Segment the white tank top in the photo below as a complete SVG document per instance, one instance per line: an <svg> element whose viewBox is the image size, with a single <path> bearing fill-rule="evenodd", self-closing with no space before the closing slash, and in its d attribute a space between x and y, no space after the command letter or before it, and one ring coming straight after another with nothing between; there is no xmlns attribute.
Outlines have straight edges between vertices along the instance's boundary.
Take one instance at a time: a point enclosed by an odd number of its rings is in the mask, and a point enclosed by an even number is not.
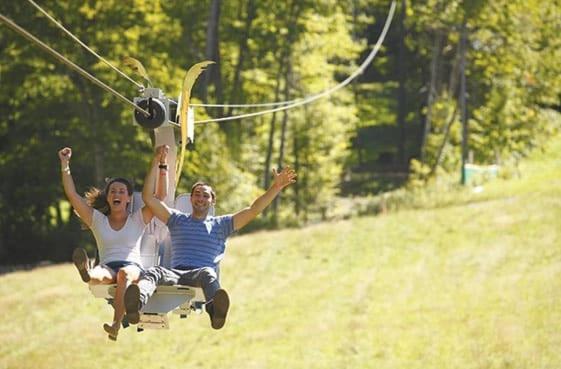
<svg viewBox="0 0 561 369"><path fill-rule="evenodd" d="M99 253L100 264L104 264L114 261L130 261L135 262L141 265L140 248L142 236L147 225L144 222L142 216L142 209L139 209L132 214L128 216L125 225L118 231L112 229L106 216L94 208L91 229L96 240Z"/></svg>

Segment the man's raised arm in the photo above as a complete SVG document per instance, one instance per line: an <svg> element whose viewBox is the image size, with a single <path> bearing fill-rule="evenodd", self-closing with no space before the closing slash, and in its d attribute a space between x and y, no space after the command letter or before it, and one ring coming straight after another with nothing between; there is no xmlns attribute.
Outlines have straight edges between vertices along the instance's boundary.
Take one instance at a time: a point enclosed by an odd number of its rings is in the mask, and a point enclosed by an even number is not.
<svg viewBox="0 0 561 369"><path fill-rule="evenodd" d="M160 172L170 170L167 166L167 153L169 149L167 146L159 146L156 150L155 155L150 165L150 167L145 179L142 193L142 197L145 205L148 206L155 216L163 222L167 224L167 222L171 214L170 210L161 199L160 200L154 196L155 190L156 178Z"/></svg>
<svg viewBox="0 0 561 369"><path fill-rule="evenodd" d="M296 172L288 166L284 168L278 174L275 168L273 171L274 181L270 188L253 202L250 207L241 210L233 215L233 226L236 231L242 228L256 218L274 199L285 187L295 182L296 182Z"/></svg>

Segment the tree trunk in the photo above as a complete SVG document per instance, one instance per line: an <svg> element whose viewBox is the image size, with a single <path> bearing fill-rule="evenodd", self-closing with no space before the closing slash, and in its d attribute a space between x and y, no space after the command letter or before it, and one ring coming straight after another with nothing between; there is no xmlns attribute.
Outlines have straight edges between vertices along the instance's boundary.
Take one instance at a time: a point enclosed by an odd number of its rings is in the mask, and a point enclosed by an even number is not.
<svg viewBox="0 0 561 369"><path fill-rule="evenodd" d="M281 79L285 71L285 67L287 64L290 57L292 43L294 39L294 32L291 32L288 36L285 44L280 53L279 62L279 67L276 78L277 83L275 89L275 94L274 101L279 101L281 83ZM268 144L266 161L264 171L264 189L268 189L270 185L270 175L272 155L274 143L274 137L276 117L276 112L274 112L271 119ZM293 21L288 25L291 30L296 23L295 15L297 14L295 3L292 2L290 19Z"/></svg>
<svg viewBox="0 0 561 369"><path fill-rule="evenodd" d="M56 227L54 228L60 229L64 227L64 223L62 213L61 204L62 203L58 202L55 207L56 213Z"/></svg>
<svg viewBox="0 0 561 369"><path fill-rule="evenodd" d="M438 151L433 165L430 172L429 176L433 176L436 170L441 163L443 157L445 147L448 141L451 128L456 116L457 112L457 104L448 120L446 125L443 139Z"/></svg>
<svg viewBox="0 0 561 369"><path fill-rule="evenodd" d="M206 73L202 84L202 99L206 104L208 101L208 89L211 84L214 84L215 90L216 102L220 104L224 101L223 97L222 82L220 69L221 69L219 46L219 24L221 0L212 0L210 8L209 21L208 19L207 27L206 48L205 55L207 60L211 60L216 63L209 69L209 73ZM223 108L217 108L217 114L212 114L213 117L214 115L223 116Z"/></svg>
<svg viewBox="0 0 561 369"><path fill-rule="evenodd" d="M279 151L279 155L277 168L280 170L284 165L284 158L285 146L286 134L288 118L288 110L284 110L281 128L281 133ZM291 66L291 62L288 58L285 77L284 96L284 100L288 101L290 97L290 80L292 71ZM273 216L273 224L278 227L278 208L281 198L282 193L275 198L272 208Z"/></svg>
<svg viewBox="0 0 561 369"><path fill-rule="evenodd" d="M239 41L239 52L230 94L228 102L233 103L244 103L241 77L241 73L244 67L245 58L249 51L248 41L250 37L252 23L256 16L257 11L257 7L254 0L247 0L246 9L245 27ZM239 159L240 151L241 153L240 147L242 140L242 133L241 120L238 119L223 126L227 135L228 145L231 148L232 154L235 159ZM231 107L226 110L226 116L233 116L235 108Z"/></svg>
<svg viewBox="0 0 561 369"><path fill-rule="evenodd" d="M448 142L451 127L456 117L459 106L459 101L457 101L451 116L449 117L445 127L444 136L429 175L432 176L440 165L444 157L444 150ZM460 65L462 62L462 42L458 42L456 54L452 66L449 79L448 88L448 96L451 98L457 95L458 76L460 73Z"/></svg>
<svg viewBox="0 0 561 369"><path fill-rule="evenodd" d="M452 97L453 96L457 96L458 82L460 73L459 72L461 60L462 47L462 43L458 42L456 50L456 55L454 59L450 73L449 81L448 86L448 95Z"/></svg>
<svg viewBox="0 0 561 369"><path fill-rule="evenodd" d="M94 138L93 142L94 150L94 159L95 167L94 171L95 175L95 180L98 185L104 184L105 174L104 165L104 161L103 148L101 144L102 140L100 132L103 128L102 127L103 123L101 119L99 119L98 108L100 105L99 100L99 96L94 91L92 98L93 102L92 106L90 106L92 122L91 123L93 136Z"/></svg>
<svg viewBox="0 0 561 369"><path fill-rule="evenodd" d="M274 142L276 119L276 112L273 112L271 118L270 122L268 143L267 150L266 158L264 168L263 187L266 191L269 187L270 183L271 161L274 148ZM274 101L278 101L280 93L281 78L284 68L283 57L279 64L279 68L276 79L277 83L275 89Z"/></svg>
<svg viewBox="0 0 561 369"><path fill-rule="evenodd" d="M240 93L242 92L241 85L241 72L243 69L245 58L249 51L248 42L251 31L252 23L256 16L257 11L257 7L254 0L247 0L246 8L247 7L244 31L240 38L239 49L239 53L234 75L229 101L233 103L242 103L239 99ZM232 115L234 108L230 107L225 114L228 116Z"/></svg>
<svg viewBox="0 0 561 369"><path fill-rule="evenodd" d="M426 142L431 130L432 118L432 107L437 94L437 88L436 88L438 72L438 62L442 46L443 34L440 30L436 30L431 61L430 76L430 81L427 96L427 110L422 137L421 148L421 154L420 159L424 164L426 160Z"/></svg>
<svg viewBox="0 0 561 369"><path fill-rule="evenodd" d="M469 134L467 117L466 76L465 70L466 68L467 38L467 28L466 21L464 18L464 23L462 24L461 37L461 51L460 74L460 94L459 101L462 125L462 157L461 180L462 185L466 184L465 168L468 156L468 134Z"/></svg>
<svg viewBox="0 0 561 369"><path fill-rule="evenodd" d="M293 136L293 147L294 165L294 169L298 174L300 171L300 140L299 142L300 132L295 128ZM302 211L301 201L300 197L301 181L297 180L293 187L295 196L294 197L294 210L296 217L299 217ZM307 106L304 106L305 111Z"/></svg>
<svg viewBox="0 0 561 369"><path fill-rule="evenodd" d="M406 89L405 85L406 81L406 69L405 60L406 56L405 43L406 32L405 27L405 22L407 2L406 0L401 0L401 14L399 26L399 46L397 66L398 80L399 87L398 88L398 94L397 98L398 102L397 106L398 110L397 115L397 122L399 130L398 155L398 161L400 165L406 164L405 152L406 142L406 130L405 121L407 112Z"/></svg>
<svg viewBox="0 0 561 369"><path fill-rule="evenodd" d="M103 149L100 143L102 141L99 133L101 121L97 118L97 110L100 105L99 102L99 97L95 91L91 91L89 86L85 80L76 74L72 74L71 79L82 96L81 103L83 108L79 110L83 122L91 127L93 151L93 162L94 170L92 179L97 186L101 186L104 182L104 174Z"/></svg>

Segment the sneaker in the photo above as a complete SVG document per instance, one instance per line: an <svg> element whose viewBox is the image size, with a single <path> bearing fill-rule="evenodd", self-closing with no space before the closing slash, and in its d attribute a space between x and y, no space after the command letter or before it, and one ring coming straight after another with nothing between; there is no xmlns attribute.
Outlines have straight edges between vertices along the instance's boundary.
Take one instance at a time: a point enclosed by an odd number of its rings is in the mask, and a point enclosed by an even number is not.
<svg viewBox="0 0 561 369"><path fill-rule="evenodd" d="M73 251L72 258L73 262L78 270L82 280L86 283L90 282L89 267L89 263L88 265L89 260L86 251L82 248L77 248Z"/></svg>
<svg viewBox="0 0 561 369"><path fill-rule="evenodd" d="M108 333L108 338L111 340L116 341L117 339L118 334L119 330L118 328L116 329L111 325L105 323L103 326L104 330Z"/></svg>
<svg viewBox="0 0 561 369"><path fill-rule="evenodd" d="M229 307L229 299L228 295L226 291L222 289L218 289L212 301L207 304L207 312L209 313L211 321L211 325L213 329L220 329L224 326Z"/></svg>
<svg viewBox="0 0 561 369"><path fill-rule="evenodd" d="M124 301L126 313L126 318L130 324L138 324L140 317L140 312L139 314L140 306L140 290L137 284L132 284L125 290Z"/></svg>

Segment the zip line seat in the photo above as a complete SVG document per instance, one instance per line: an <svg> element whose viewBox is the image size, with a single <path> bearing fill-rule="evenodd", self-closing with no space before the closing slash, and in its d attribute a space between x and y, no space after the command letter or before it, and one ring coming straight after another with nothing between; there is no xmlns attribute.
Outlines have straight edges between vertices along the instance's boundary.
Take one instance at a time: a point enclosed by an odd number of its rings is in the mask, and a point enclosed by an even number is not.
<svg viewBox="0 0 561 369"><path fill-rule="evenodd" d="M137 331L142 331L146 328L153 329L169 329L168 312L178 314L182 318L186 318L191 312L202 313L204 309L205 298L202 288L179 285L160 285L140 312L140 320L137 326ZM157 265L170 267L171 257L171 242L168 229L162 222L154 218L148 225L141 242L141 255L142 265L145 269ZM104 298L111 304L115 296L116 284L101 284L97 285L89 285L90 292L97 298ZM182 194L176 198L174 208L186 213L191 213L190 194ZM134 192L131 211L135 211L144 205L140 193ZM128 323L124 318L122 326L127 327ZM210 216L214 214L214 208L209 211Z"/></svg>

